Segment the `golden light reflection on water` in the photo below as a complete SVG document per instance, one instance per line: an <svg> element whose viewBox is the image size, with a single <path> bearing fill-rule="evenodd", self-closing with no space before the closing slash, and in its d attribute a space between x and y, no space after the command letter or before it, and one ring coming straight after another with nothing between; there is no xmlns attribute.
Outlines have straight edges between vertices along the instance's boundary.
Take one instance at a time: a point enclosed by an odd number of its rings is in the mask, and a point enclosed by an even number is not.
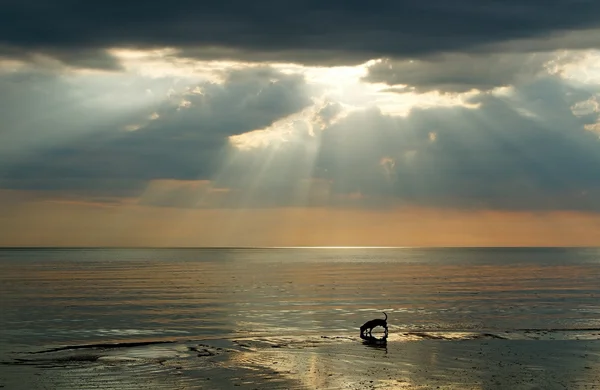
<svg viewBox="0 0 600 390"><path fill-rule="evenodd" d="M599 383L600 379L599 372L594 370L600 361L597 343L574 343L550 341L531 341L475 340L458 342L434 340L426 342L399 340L390 342L385 350L370 348L352 339L329 339L324 341L308 337L292 339L274 338L265 340L273 344L236 353L225 363L228 367L252 368L266 374L265 383L269 383L269 378L282 377L298 385L287 388L320 389L432 389L547 388L581 388Z"/></svg>

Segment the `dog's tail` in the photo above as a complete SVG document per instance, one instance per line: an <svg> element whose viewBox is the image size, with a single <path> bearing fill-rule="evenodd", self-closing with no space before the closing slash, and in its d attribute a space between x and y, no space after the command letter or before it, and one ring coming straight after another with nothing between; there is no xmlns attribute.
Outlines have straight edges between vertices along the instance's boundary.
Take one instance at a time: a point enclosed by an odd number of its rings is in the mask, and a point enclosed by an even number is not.
<svg viewBox="0 0 600 390"><path fill-rule="evenodd" d="M383 313L385 316L385 321L387 321L388 316L387 315L384 311Z"/></svg>

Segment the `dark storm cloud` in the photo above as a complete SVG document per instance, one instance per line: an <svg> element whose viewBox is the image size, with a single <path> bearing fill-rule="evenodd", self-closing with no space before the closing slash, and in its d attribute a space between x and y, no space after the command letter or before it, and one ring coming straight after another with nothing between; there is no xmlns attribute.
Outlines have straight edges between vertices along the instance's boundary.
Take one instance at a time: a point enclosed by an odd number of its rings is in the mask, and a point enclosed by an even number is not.
<svg viewBox="0 0 600 390"><path fill-rule="evenodd" d="M227 57L251 58L257 52L256 60L261 60L260 53L267 54L267 59L331 63L331 55L345 62L376 57L419 57L427 54L451 51L469 51L484 46L522 38L545 37L552 33L600 27L600 3L592 0L510 0L494 1L468 0L457 2L434 0L374 1L284 1L280 2L264 1L185 1L181 2L137 1L124 2L115 0L80 2L60 0L51 3L41 0L15 1L3 1L0 17L0 45L28 52L73 52L66 59L73 63L79 54L87 58L86 51L118 46L135 47L175 47L187 50L186 55L206 56ZM580 45L575 41L560 44Z"/></svg>
<svg viewBox="0 0 600 390"><path fill-rule="evenodd" d="M126 189L137 190L150 180L163 178L188 180L208 177L213 174L221 152L227 147L229 136L268 126L276 120L302 109L310 102L304 90L304 79L299 76L281 74L268 68L229 71L223 84L204 83L188 86L178 93L173 93L172 88L177 87L172 80L147 80L146 85L161 97L157 100L151 99L129 108L126 113L106 109L98 113L97 101L92 100L88 106L81 106L81 101L91 97L80 97L76 87L71 88L55 79L42 78L41 83L22 81L13 86L15 94L20 90L23 96L22 105L15 103L10 125L0 133L0 144L6 145L7 153L1 157L0 183L4 188L93 190L103 188L104 193ZM118 90L112 95L101 99L103 103L118 107L129 104L127 99L147 95L147 90L133 88L129 96ZM28 140L45 136L46 141L31 146ZM57 95L53 100L44 99L44 94L53 92ZM127 124L140 128L135 131L123 131ZM27 105L26 100L38 94L43 95ZM53 105L59 111L57 116L51 112ZM76 113L76 118L65 114ZM90 94L100 93L91 89ZM108 110L110 117L104 118ZM166 99L168 90L171 97Z"/></svg>

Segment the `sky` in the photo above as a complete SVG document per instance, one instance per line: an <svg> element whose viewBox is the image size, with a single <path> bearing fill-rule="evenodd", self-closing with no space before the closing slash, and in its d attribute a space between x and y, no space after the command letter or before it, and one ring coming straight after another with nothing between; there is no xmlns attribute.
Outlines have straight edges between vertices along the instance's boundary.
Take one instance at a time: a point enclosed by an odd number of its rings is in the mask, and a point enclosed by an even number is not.
<svg viewBox="0 0 600 390"><path fill-rule="evenodd" d="M499 0L253 1L73 1L7 0L0 17L0 246L600 246L600 2L589 0Z"/></svg>

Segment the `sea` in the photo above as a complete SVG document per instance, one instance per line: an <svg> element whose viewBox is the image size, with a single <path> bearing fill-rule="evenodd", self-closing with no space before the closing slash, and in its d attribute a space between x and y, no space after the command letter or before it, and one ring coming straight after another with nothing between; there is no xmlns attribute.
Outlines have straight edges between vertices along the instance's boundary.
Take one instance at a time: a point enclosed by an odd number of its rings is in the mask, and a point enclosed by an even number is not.
<svg viewBox="0 0 600 390"><path fill-rule="evenodd" d="M600 340L600 249L594 248L179 248L175 249L71 248L8 248L0 251L0 387L14 385L21 363L27 364L27 375L38 375L49 368L33 364L31 359L45 352L167 343L181 343L216 340L267 340L274 337L281 340L358 339L360 325L369 319L388 317L390 337L441 339L486 337L513 340Z"/></svg>

